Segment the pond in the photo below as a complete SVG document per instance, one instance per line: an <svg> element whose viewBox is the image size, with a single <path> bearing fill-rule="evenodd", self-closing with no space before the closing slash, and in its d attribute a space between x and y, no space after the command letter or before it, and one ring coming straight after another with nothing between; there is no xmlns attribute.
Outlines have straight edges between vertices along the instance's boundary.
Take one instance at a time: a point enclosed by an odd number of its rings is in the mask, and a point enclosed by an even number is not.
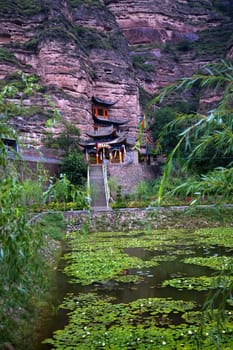
<svg viewBox="0 0 233 350"><path fill-rule="evenodd" d="M55 314L43 321L35 350L62 349L88 350L93 349L168 349L233 349L233 320L232 299L221 297L220 291L227 291L233 280L232 274L233 228L211 228L190 231L182 229L156 230L149 232L99 232L94 234L84 235L74 232L68 236L69 251L65 251L57 277L57 283L54 293L54 302L61 305ZM213 317L208 319L208 313L201 312L203 304L210 292L218 294L213 309ZM223 327L218 330L218 305L224 301L225 314ZM47 338L46 343L39 343Z"/></svg>

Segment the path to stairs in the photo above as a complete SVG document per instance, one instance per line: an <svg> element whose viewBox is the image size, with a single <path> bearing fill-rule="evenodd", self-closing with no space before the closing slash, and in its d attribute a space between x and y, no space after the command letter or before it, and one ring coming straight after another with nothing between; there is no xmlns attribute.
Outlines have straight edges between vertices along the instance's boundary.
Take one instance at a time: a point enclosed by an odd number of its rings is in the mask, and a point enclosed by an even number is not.
<svg viewBox="0 0 233 350"><path fill-rule="evenodd" d="M90 168L90 172L89 174L90 178L91 198L91 209L96 210L107 210L108 208L105 191L104 179L103 176L102 165L91 165Z"/></svg>

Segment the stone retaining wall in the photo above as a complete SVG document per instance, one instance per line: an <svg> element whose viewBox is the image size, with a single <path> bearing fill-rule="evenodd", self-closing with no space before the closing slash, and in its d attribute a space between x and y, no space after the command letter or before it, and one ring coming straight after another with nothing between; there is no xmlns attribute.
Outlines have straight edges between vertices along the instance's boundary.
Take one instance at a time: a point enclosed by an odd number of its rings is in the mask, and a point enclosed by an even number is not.
<svg viewBox="0 0 233 350"><path fill-rule="evenodd" d="M42 174L45 171L49 178L50 176L55 177L59 175L60 171L60 164L58 163L45 162L22 160L24 161L17 161L18 169L23 179L29 178L33 178L34 175L38 174L39 168Z"/></svg>
<svg viewBox="0 0 233 350"><path fill-rule="evenodd" d="M68 222L68 231L81 230L83 225L84 224L88 225L88 230L92 232L100 231L109 232L114 231L143 230L147 230L159 228L178 227L185 227L183 221L187 221L187 226L190 222L190 219L185 218L184 212L188 207L173 207L171 208L156 208L140 209L136 208L126 209L120 209L101 211L94 211L90 212L86 211L71 211L64 214L66 219Z"/></svg>
<svg viewBox="0 0 233 350"><path fill-rule="evenodd" d="M122 194L130 193L134 192L138 184L142 181L146 181L154 179L160 175L160 169L158 165L150 165L150 166L143 164L108 164L108 174L111 179L115 179L116 183L122 187Z"/></svg>

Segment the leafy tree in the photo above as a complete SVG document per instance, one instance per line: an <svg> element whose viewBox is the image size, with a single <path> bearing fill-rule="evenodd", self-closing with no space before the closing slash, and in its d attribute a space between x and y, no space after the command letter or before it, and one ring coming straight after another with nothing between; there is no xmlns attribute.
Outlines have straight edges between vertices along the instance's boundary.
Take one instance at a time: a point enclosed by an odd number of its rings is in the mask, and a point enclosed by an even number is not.
<svg viewBox="0 0 233 350"><path fill-rule="evenodd" d="M41 276L40 272L43 264L41 258L42 237L40 233L35 230L33 226L28 224L29 216L28 208L29 182L21 182L19 171L15 167L12 161L7 158L7 153L3 141L4 138L17 138L16 134L9 124L9 119L14 112L19 110L21 106L21 100L19 100L19 106L15 105L15 102L11 102L11 98L17 94L24 95L33 93L34 86L33 79L23 74L19 75L20 87L19 89L14 82L0 87L0 109L1 113L0 126L0 224L0 312L1 321L0 334L0 339L4 341L11 331L12 323L21 318L20 315L23 311L30 295L32 295L40 282L43 286L42 280L38 281ZM36 188L40 187L39 181Z"/></svg>
<svg viewBox="0 0 233 350"><path fill-rule="evenodd" d="M7 78L10 80L7 84L3 79L0 83L0 165L5 167L6 163L6 149L3 140L9 138L17 139L16 132L12 128L9 123L9 119L13 116L20 114L23 110L23 99L25 96L32 95L33 91L39 90L39 86L36 82L36 77L32 76L26 76L23 72L18 72ZM18 97L18 104L11 100L16 97Z"/></svg>
<svg viewBox="0 0 233 350"><path fill-rule="evenodd" d="M184 113L188 114L191 110L192 112L197 108L193 103L183 102L176 102L175 105L166 105L159 108L154 111L152 115L153 116L153 120L150 126L151 135L154 141L157 142L163 129L166 128L166 136L160 142L160 146L162 153L168 154L174 148L178 141L180 132L182 132L183 125L178 125L173 128L167 128L167 124L174 120L179 113ZM184 151L184 149L181 150Z"/></svg>
<svg viewBox="0 0 233 350"><path fill-rule="evenodd" d="M17 134L10 125L11 117L23 114L25 110L23 105L24 97L34 95L40 88L35 77L18 72L8 77L8 81L0 81L0 316L1 320L0 335L0 348L5 341L12 341L19 349L25 349L24 343L18 340L17 330L24 331L20 328L32 314L32 310L37 297L41 296L47 287L46 262L43 255L44 254L45 236L41 227L31 216L30 208L34 205L40 205L49 196L57 201L71 199L82 207L87 207L86 194L70 183L68 179L64 177L53 184L45 191L48 179L46 175L40 171L39 175L34 173L32 178L23 180L17 167L17 163L10 160L3 139L17 139ZM55 108L49 97L45 95L45 99L52 108L51 119L47 120L48 126L61 116ZM67 153L73 147L74 141L66 144ZM45 234L49 234L48 226ZM30 170L26 169L28 175Z"/></svg>
<svg viewBox="0 0 233 350"><path fill-rule="evenodd" d="M44 144L48 147L56 149L60 149L64 151L67 156L71 151L77 151L78 149L78 143L80 135L80 130L74 124L67 121L63 121L62 123L63 125L63 129L60 134L56 136L55 137L53 133L47 131L44 138L43 139Z"/></svg>
<svg viewBox="0 0 233 350"><path fill-rule="evenodd" d="M86 183L87 171L87 165L84 160L83 155L82 153L76 151L75 153L74 151L69 154L62 160L61 169L62 173L66 174L66 175L73 185L83 185Z"/></svg>
<svg viewBox="0 0 233 350"><path fill-rule="evenodd" d="M84 185L86 181L87 173L87 165L84 159L83 153L79 149L78 143L80 134L80 130L72 123L65 121L63 124L63 131L56 137L51 133L46 133L44 140L45 145L52 148L64 150L65 154L62 160L61 167L61 172L66 175L73 185Z"/></svg>

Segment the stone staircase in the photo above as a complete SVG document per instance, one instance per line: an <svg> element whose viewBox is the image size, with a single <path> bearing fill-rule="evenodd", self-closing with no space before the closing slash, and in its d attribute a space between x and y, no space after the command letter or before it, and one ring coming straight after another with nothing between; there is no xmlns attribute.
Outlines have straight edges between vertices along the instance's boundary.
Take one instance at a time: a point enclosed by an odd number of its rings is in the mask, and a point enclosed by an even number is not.
<svg viewBox="0 0 233 350"><path fill-rule="evenodd" d="M105 187L103 174L102 165L91 165L89 169L89 177L91 193L91 209L96 210L108 210L108 204L106 198Z"/></svg>

